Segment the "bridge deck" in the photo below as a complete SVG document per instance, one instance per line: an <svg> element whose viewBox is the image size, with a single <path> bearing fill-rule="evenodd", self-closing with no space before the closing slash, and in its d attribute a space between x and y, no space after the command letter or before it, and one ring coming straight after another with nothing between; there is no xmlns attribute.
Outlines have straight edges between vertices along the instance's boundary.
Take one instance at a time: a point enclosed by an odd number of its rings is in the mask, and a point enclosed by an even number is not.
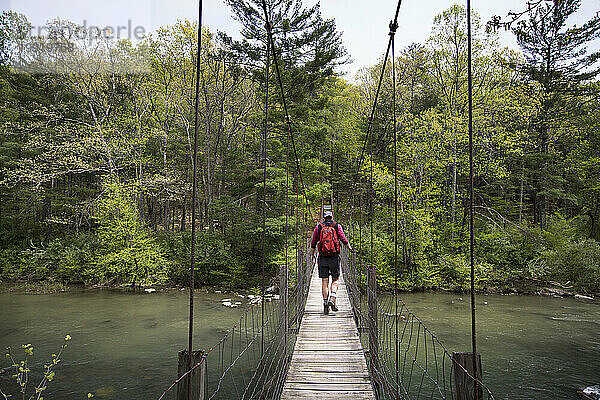
<svg viewBox="0 0 600 400"><path fill-rule="evenodd" d="M305 312L299 331L281 398L285 400L300 399L375 399L356 325L353 318L347 291L342 276L337 294L338 312L332 312L328 315L323 315L323 301L321 291L321 282L316 266L312 276Z"/></svg>

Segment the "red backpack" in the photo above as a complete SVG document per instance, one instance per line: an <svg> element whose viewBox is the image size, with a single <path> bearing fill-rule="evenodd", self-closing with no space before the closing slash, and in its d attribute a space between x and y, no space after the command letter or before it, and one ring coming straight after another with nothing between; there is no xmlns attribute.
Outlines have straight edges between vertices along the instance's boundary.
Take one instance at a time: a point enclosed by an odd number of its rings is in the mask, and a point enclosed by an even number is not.
<svg viewBox="0 0 600 400"><path fill-rule="evenodd" d="M319 246L319 254L323 256L331 256L339 254L339 242L337 232L337 223L334 222L331 224L320 223L321 229L320 233Z"/></svg>

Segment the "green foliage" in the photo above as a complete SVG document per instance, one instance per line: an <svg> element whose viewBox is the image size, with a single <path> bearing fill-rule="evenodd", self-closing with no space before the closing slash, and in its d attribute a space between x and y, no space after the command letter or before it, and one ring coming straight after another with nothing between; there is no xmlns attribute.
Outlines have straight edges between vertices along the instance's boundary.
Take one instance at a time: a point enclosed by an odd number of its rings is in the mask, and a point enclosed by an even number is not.
<svg viewBox="0 0 600 400"><path fill-rule="evenodd" d="M50 278L55 281L67 283L79 283L89 281L88 270L95 259L95 253L98 247L98 236L87 233L59 238L55 238L46 243L32 244L23 250L16 247L7 248L0 251L0 279L13 281L38 281Z"/></svg>
<svg viewBox="0 0 600 400"><path fill-rule="evenodd" d="M96 219L99 225L98 230L98 236L100 243L93 269L89 272L102 281L109 283L138 283L144 285L151 285L164 282L166 278L167 261L164 256L161 248L157 245L156 241L140 219L139 214L132 195L132 188L119 183L115 178L107 177L104 181L104 193L102 198L98 201Z"/></svg>
<svg viewBox="0 0 600 400"><path fill-rule="evenodd" d="M46 390L48 384L54 380L55 376L55 369L61 361L61 357L64 350L68 345L68 343L72 338L67 333L59 350L56 354L52 354L49 361L45 363L41 372L42 376L41 380L36 386L32 388L32 376L35 372L30 369L31 363L34 353L34 346L31 344L25 344L21 346L24 353L24 359L18 361L14 356L10 347L7 347L5 356L11 363L11 367L14 372L13 377L18 387L18 390L23 400L43 400L43 394ZM6 400L13 396L5 393L0 388L0 394Z"/></svg>
<svg viewBox="0 0 600 400"><path fill-rule="evenodd" d="M569 243L556 249L546 251L541 254L540 261L545 264L543 271L542 276L547 279L565 283L572 283L576 290L585 293L597 293L600 288L600 244L593 240L588 239Z"/></svg>
<svg viewBox="0 0 600 400"><path fill-rule="evenodd" d="M235 286L244 281L242 270L240 266L240 262L232 251L230 244L226 242L223 234L219 231L203 231L197 233L195 252L195 281L200 285ZM171 283L183 286L187 285L189 281L190 260L189 260L191 236L189 232L179 233L165 233L158 235L158 242L165 251L165 256L171 261L168 276Z"/></svg>
<svg viewBox="0 0 600 400"><path fill-rule="evenodd" d="M574 219L570 220L556 214L546 232L534 226L515 226L501 230L497 229L477 236L476 244L476 258L493 267L488 275L489 285L495 287L517 289L524 287L524 281L533 280L538 282L538 286L557 282L574 290L590 293L597 292L600 288L598 280L600 243L584 238L585 225Z"/></svg>
<svg viewBox="0 0 600 400"><path fill-rule="evenodd" d="M228 0L243 27L242 42L204 30L202 35L197 205L191 202L191 165L194 130L195 24L187 20L162 28L138 43L122 41L107 53L96 47L73 54L77 62L98 64L100 72L28 75L0 65L0 279L8 281L122 284L188 284L191 226L196 223L195 281L199 284L254 287L261 285L263 259L268 278L272 278L288 252L288 263L292 263L292 243L284 237L286 228L305 237L306 211L332 199L335 211L363 265L371 262L370 247L382 287L388 289L394 286L394 171L398 177L398 222L399 286L404 289L444 288L460 290L468 289L468 117L466 111L466 11L455 4L434 19L431 38L401 50L395 59L398 133L394 155L391 59L386 67L369 141L367 126L382 64L365 68L354 85L335 75L334 66L345 61L341 37L332 20L323 20L318 5L304 7L300 0L268 1L294 141L289 137L277 79L271 79L266 146L263 150L265 33L261 1ZM540 5L522 16L530 18L514 28L525 55L498 48L494 32L484 32L475 14L473 21L474 134L476 259L477 288L517 288L525 282L570 281L576 290L598 291L596 243L600 238L600 138L599 84L593 81L598 55L581 52L600 30L598 16L580 29L566 27L566 20L581 4L573 0ZM9 39L25 41L26 17L5 12L0 19L0 62L9 57ZM554 17L544 22L537 10L552 10ZM126 73L127 66L143 66L138 74ZM374 220L373 244L369 232L369 217ZM545 40L553 51L543 53Z"/></svg>

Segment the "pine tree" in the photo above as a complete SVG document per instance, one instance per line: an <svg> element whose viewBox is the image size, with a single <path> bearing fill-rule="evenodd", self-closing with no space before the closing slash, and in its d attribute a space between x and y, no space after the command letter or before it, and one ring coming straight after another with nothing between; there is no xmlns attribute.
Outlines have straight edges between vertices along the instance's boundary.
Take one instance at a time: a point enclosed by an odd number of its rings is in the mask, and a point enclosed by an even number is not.
<svg viewBox="0 0 600 400"><path fill-rule="evenodd" d="M587 46L591 41L600 37L600 15L591 18L581 26L567 26L568 19L580 8L581 0L556 0L552 4L542 3L529 9L526 19L517 22L513 30L518 42L526 57L526 61L522 66L522 71L528 79L539 84L543 94L543 100L538 114L532 124L537 145L537 154L531 157L534 163L530 167L533 174L535 190L533 194L535 217L541 228L545 228L550 200L561 198L563 191L561 179L553 169L553 155L549 147L552 141L551 134L561 122L567 119L567 113L577 110L577 97L585 93L586 88L582 84L596 77L600 72L600 51L588 53Z"/></svg>
<svg viewBox="0 0 600 400"><path fill-rule="evenodd" d="M278 58L282 64L282 69L294 72L292 87L296 87L295 94L299 95L303 89L314 90L324 78L333 74L333 68L337 65L347 62L345 49L342 44L341 33L337 31L334 20L322 18L319 2L310 7L304 7L301 0L266 0L274 40ZM227 0L236 18L242 25L242 41L233 41L222 33L220 37L240 56L239 61L260 69L264 68L264 54L267 40L262 0Z"/></svg>

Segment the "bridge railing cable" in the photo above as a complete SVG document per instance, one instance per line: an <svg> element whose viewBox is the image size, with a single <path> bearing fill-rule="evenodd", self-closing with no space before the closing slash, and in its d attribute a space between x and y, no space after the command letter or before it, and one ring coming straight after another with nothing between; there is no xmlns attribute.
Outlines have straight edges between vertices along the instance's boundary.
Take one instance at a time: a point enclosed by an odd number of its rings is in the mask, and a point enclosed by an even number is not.
<svg viewBox="0 0 600 400"><path fill-rule="evenodd" d="M359 157L348 203L352 200L350 216L354 220L355 196L367 147L369 151L369 174L362 174L368 185L366 189L368 204L367 214L370 231L369 251L363 254L361 200L366 191L359 188L359 254L344 254L342 258L342 268L345 272L351 305L368 361L369 370L377 398L382 399L392 398L396 399L429 398L433 399L494 398L490 390L482 383L478 367L478 358L471 356L471 368L467 369L468 361L457 359L460 353L450 353L436 336L398 297L398 279L400 272L398 268L398 202L402 197L397 175L397 141L395 51L395 35L401 0L399 0L394 18L390 23L389 39L368 122L367 132ZM373 204L375 199L373 171L373 122L390 52L392 57L393 140L394 202L394 289L391 295L378 294L376 269L374 264L373 235L375 217ZM402 231L403 270L406 271L406 216L401 202ZM471 295L473 298L473 224L471 218ZM472 324L473 354L475 354L475 313L472 299ZM472 158L472 128L470 120L470 150ZM471 73L469 64L469 94L471 94ZM469 62L470 58L470 24L469 20ZM362 259L370 260L366 266L361 263ZM472 171L470 189L472 194ZM468 0L467 8L470 12L470 5Z"/></svg>
<svg viewBox="0 0 600 400"><path fill-rule="evenodd" d="M405 303L392 293L382 293L366 284L364 271L359 270L356 253L342 255L342 266L352 308L368 361L372 381L378 399L457 399L455 379L457 375L468 381L477 382L485 396L480 398L494 399L493 394L481 380L474 377L453 355L420 318L409 309ZM368 298L376 298L376 310L369 309ZM376 333L369 329L376 326ZM376 346L372 341L375 335Z"/></svg>
<svg viewBox="0 0 600 400"><path fill-rule="evenodd" d="M294 260L295 266L286 276L287 296L283 297L284 287L279 288L280 294L266 294L262 297L256 297L251 305L246 309L237 322L217 343L202 353L200 360L171 384L158 399L175 399L177 385L187 385L187 378L200 367L204 373L203 399L278 399L282 391L286 373L298 329L302 319L311 277L311 270L309 261L306 257L309 247L308 239L305 248L298 252L302 257Z"/></svg>
<svg viewBox="0 0 600 400"><path fill-rule="evenodd" d="M277 399L281 393L295 340L304 311L312 270L309 258L310 248L308 239L304 250L300 244L299 232L306 232L307 215L311 217L310 203L301 170L284 91L279 65L265 1L262 5L265 17L267 38L266 42L264 128L262 133L259 166L263 169L261 208L262 220L261 295L258 302L248 308L237 322L218 343L205 352L201 352L200 359L192 365L191 356L186 370L162 394L159 399L173 397L177 386L179 392L184 384L187 397L191 396L193 375L200 373L200 390L204 399ZM265 293L266 283L265 235L266 231L266 194L267 142L269 130L269 71L271 64L271 56L274 64L287 126L286 190L285 201L286 225L285 229L286 263L282 267L282 278L279 298ZM288 261L289 233L288 224L289 172L289 153L290 143L294 158L296 185L296 206L294 212L296 217L295 236L295 268L290 270ZM191 353L193 315L190 311L189 354ZM298 195L301 190L305 204L300 204ZM193 279L190 284L190 293L193 293ZM193 306L193 297L190 298L190 310ZM197 46L200 50L200 32ZM305 217L301 221L301 212Z"/></svg>

